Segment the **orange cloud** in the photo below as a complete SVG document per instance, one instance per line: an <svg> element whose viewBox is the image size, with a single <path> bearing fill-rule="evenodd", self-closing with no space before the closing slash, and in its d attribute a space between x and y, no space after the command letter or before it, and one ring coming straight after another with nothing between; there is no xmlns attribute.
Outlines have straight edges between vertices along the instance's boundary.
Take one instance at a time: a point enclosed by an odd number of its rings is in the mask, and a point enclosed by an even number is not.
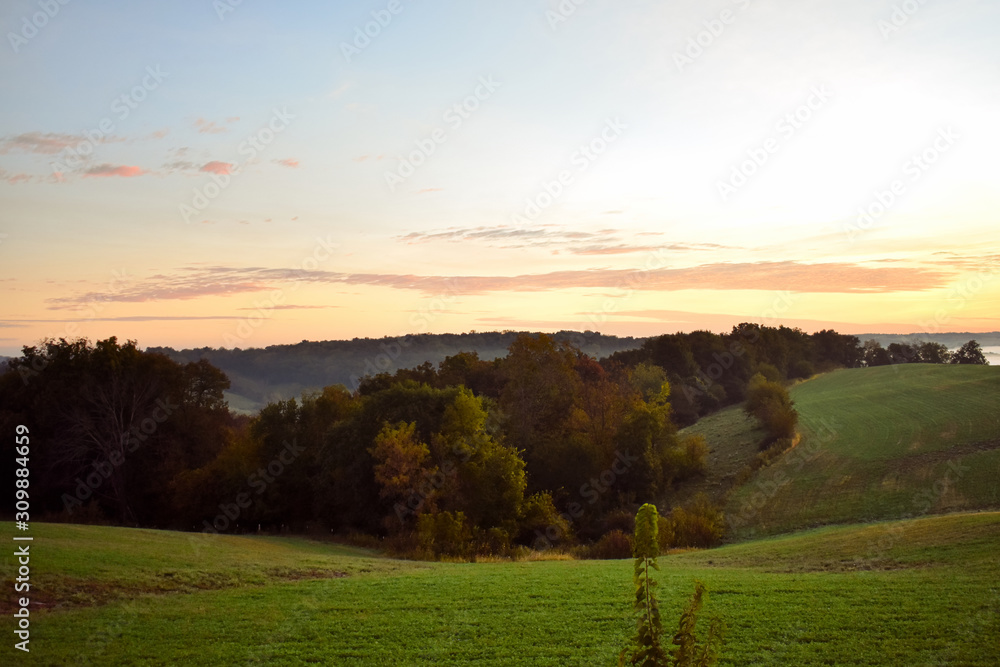
<svg viewBox="0 0 1000 667"><path fill-rule="evenodd" d="M940 289L953 274L921 268L886 267L874 268L845 263L807 264L795 262L759 262L734 264L712 264L676 269L658 269L649 271L604 269L562 271L511 276L459 276L392 274L357 274L315 270L297 270L259 267L234 267L216 266L197 269L192 268L154 276L144 282L138 282L114 294L110 300L121 302L185 299L263 291L291 283L366 285L421 291L428 295L443 294L481 295L493 292L523 293L548 292L569 289L631 289L648 292L672 292L685 290L739 291L744 290L781 290L804 293L874 294ZM49 299L50 307L59 308L84 304L98 298L109 299L99 293Z"/></svg>
<svg viewBox="0 0 1000 667"><path fill-rule="evenodd" d="M299 168L300 164L299 160L294 158L288 158L282 159L274 160L275 163L291 168Z"/></svg>
<svg viewBox="0 0 1000 667"><path fill-rule="evenodd" d="M139 166L115 166L108 164L103 164L89 169L84 173L84 177L118 177L129 178L139 176L145 173Z"/></svg>
<svg viewBox="0 0 1000 667"><path fill-rule="evenodd" d="M232 173L233 164L217 161L211 161L201 167L200 171L221 175L228 175Z"/></svg>

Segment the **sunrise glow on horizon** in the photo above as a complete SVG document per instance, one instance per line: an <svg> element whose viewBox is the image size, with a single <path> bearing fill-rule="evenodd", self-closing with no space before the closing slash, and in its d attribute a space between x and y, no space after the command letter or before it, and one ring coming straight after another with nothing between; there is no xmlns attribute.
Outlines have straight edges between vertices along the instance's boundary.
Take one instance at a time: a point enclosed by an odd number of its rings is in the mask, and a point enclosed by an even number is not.
<svg viewBox="0 0 1000 667"><path fill-rule="evenodd" d="M349 3L176 2L160 5L103 1L56 3L12 0L0 12L3 106L0 115L0 354L11 355L45 337L132 338L145 347L255 347L312 340L494 330L587 330L634 337L703 329L724 332L743 320L854 334L1000 331L1000 165L1000 4L968 0L847 2L517 0L501 3L376 1Z"/></svg>

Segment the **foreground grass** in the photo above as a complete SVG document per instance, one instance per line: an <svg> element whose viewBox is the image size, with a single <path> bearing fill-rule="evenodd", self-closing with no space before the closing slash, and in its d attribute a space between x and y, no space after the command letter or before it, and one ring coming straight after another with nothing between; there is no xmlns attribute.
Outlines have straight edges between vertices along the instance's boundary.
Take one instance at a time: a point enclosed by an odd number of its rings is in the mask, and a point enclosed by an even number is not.
<svg viewBox="0 0 1000 667"><path fill-rule="evenodd" d="M120 599L131 599L137 595L258 586L287 581L343 577L361 573L380 572L423 567L416 563L385 559L365 550L295 538L255 538L108 527L33 523L33 534L37 536L31 552L38 554L32 576L32 602L43 610L101 604ZM12 597L0 600L0 611L6 613L13 603ZM13 559L6 554L5 565L13 572ZM9 591L13 586L5 570L5 587ZM3 524L6 535L14 532L12 524Z"/></svg>
<svg viewBox="0 0 1000 667"><path fill-rule="evenodd" d="M32 652L27 664L257 664L612 665L633 630L629 617L631 565L630 561L572 561L474 564L410 563L374 558L370 553L302 540L227 537L193 548L186 534L36 524L32 565L39 582L70 569L77 580L100 583L106 590L125 589L162 571L197 572L228 581L227 587L137 593L126 598L109 595L107 603L60 607L33 614ZM869 526L829 528L718 549L664 556L660 593L665 621L672 627L697 577L711 589L706 615L720 614L729 626L722 665L995 665L1000 631L999 563L1000 513L982 513ZM325 578L291 578L289 571ZM343 572L348 576L326 577L324 570ZM7 557L5 575L13 568Z"/></svg>

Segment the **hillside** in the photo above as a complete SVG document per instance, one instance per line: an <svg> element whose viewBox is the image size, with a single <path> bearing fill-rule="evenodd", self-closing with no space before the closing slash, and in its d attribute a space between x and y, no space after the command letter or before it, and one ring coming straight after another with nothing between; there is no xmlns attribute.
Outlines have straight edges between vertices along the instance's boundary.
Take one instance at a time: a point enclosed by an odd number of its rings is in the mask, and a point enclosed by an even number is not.
<svg viewBox="0 0 1000 667"><path fill-rule="evenodd" d="M312 342L306 341L297 344L233 350L208 348L177 350L170 348L148 348L179 362L197 361L203 357L225 372L233 384L226 396L233 410L254 413L269 402L299 397L304 392L318 390L331 385L342 384L354 390L359 379L365 375L416 367L426 362L436 364L460 352L474 352L486 361L505 356L510 345L523 331L457 334L423 334L394 338ZM591 332L562 331L551 336L558 341L569 341L598 360L618 351L638 348L645 339L628 337L622 338Z"/></svg>
<svg viewBox="0 0 1000 667"><path fill-rule="evenodd" d="M800 414L801 442L772 465L757 472L727 496L726 511L732 538L743 539L754 535L786 532L817 525L912 517L962 510L1000 507L1000 368L990 367L912 364L836 371L799 384L789 391ZM704 434L710 443L710 476L696 487L682 489L682 499L703 488L717 499L725 498L737 474L756 454L755 444L761 436L737 406L708 417L686 431Z"/></svg>
<svg viewBox="0 0 1000 667"><path fill-rule="evenodd" d="M393 561L369 552L309 540L265 537L217 537L158 531L35 523L31 529L46 558L31 573L46 604L32 608L32 658L39 664L307 664L412 665L612 664L631 635L632 562L627 560L476 563L421 563ZM660 557L659 593L665 626L672 628L697 578L710 589L704 616L720 615L728 627L720 665L996 664L991 640L1000 626L1000 602L994 587L1000 572L994 550L1000 535L1000 512L928 518L888 524L828 528L720 548ZM872 558L867 551L870 543L882 544L885 534L894 539ZM4 578L13 578L14 559L4 557Z"/></svg>

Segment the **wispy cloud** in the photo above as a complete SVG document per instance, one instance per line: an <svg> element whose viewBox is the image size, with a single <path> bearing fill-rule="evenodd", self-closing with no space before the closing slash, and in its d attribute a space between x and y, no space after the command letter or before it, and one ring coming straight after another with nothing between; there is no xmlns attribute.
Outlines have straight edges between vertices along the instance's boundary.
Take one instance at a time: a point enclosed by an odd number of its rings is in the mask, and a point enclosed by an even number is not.
<svg viewBox="0 0 1000 667"><path fill-rule="evenodd" d="M280 305L269 306L271 310L309 310L332 309L340 308L342 306L328 305L305 305L284 304ZM240 311L255 311L260 309L247 307L245 308L239 308Z"/></svg>
<svg viewBox="0 0 1000 667"><path fill-rule="evenodd" d="M142 175L146 172L137 166L129 166L125 165L117 166L109 164L102 164L90 168L84 171L84 178L96 178L115 177L130 178Z"/></svg>
<svg viewBox="0 0 1000 667"><path fill-rule="evenodd" d="M347 273L252 267L224 267L186 268L170 274L160 274L135 282L111 295L97 292L49 299L49 308L70 308L99 299L127 302L194 299L210 296L227 296L276 289L283 285L299 282L361 286L366 285L418 291L428 294L451 293L469 295L547 292L572 289L630 289L653 292L670 292L686 290L737 291L746 290L780 290L808 293L888 293L931 290L946 286L953 273L920 267L870 267L847 263L809 264L790 262L719 263L684 268L643 271L609 269L575 270L511 276L447 276L371 273Z"/></svg>
<svg viewBox="0 0 1000 667"><path fill-rule="evenodd" d="M283 159L278 159L274 160L275 163L286 167L293 168L299 168L300 164L299 160L294 158L287 158Z"/></svg>
<svg viewBox="0 0 1000 667"><path fill-rule="evenodd" d="M87 321L112 322L146 322L169 321L202 321L225 320L236 320L245 318L238 316L221 315L215 316L180 316L150 315L107 317L92 317L88 314ZM46 319L24 319L0 321L0 328L26 327L30 324L61 323L72 323L80 320L72 318L50 318Z"/></svg>
<svg viewBox="0 0 1000 667"><path fill-rule="evenodd" d="M202 134L219 134L228 132L230 128L224 126L232 124L240 120L240 117L227 117L223 122L225 124L219 124L214 121L210 121L204 118L199 117L194 122L194 127Z"/></svg>
<svg viewBox="0 0 1000 667"><path fill-rule="evenodd" d="M34 131L0 138L0 154L6 154L15 151L34 154L49 155L55 155L71 147L76 147L90 140L83 135L56 133L45 133ZM122 142L126 139L113 136L106 136L101 139L102 143Z"/></svg>
<svg viewBox="0 0 1000 667"><path fill-rule="evenodd" d="M440 230L410 233L396 238L407 244L442 242L469 244L478 243L506 249L535 248L548 248L555 254L566 253L583 256L594 255L618 255L667 250L676 252L725 250L733 247L712 243L674 243L654 245L645 240L640 243L634 237L650 235L642 233L638 234L616 229L603 229L595 231L570 230L554 226L541 226L526 228L506 225L472 227L453 227ZM435 191L428 188L419 192Z"/></svg>
<svg viewBox="0 0 1000 667"><path fill-rule="evenodd" d="M44 180L42 177L35 176L25 173L10 173L0 167L0 181L4 181L10 184L14 185Z"/></svg>

